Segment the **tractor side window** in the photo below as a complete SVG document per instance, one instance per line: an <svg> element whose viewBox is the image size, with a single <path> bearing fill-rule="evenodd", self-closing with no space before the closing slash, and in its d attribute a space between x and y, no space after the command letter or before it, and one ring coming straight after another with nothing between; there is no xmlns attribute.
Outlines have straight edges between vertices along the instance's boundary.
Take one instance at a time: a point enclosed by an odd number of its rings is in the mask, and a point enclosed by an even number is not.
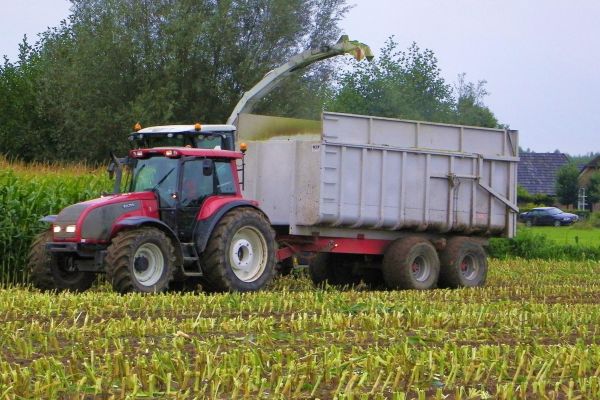
<svg viewBox="0 0 600 400"><path fill-rule="evenodd" d="M184 207L196 207L200 206L203 200L214 193L214 174L206 177L203 173L203 159L196 159L185 163L184 167L181 197L181 205Z"/></svg>
<svg viewBox="0 0 600 400"><path fill-rule="evenodd" d="M236 189L234 181L231 167L231 163L228 161L215 161L215 171L217 178L217 194L236 194Z"/></svg>

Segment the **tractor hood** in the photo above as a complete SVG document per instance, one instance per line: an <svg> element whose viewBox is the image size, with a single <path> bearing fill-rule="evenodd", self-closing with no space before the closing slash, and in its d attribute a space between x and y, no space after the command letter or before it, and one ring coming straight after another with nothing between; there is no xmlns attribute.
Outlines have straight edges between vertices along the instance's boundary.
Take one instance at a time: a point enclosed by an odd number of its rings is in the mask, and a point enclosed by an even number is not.
<svg viewBox="0 0 600 400"><path fill-rule="evenodd" d="M54 241L105 242L109 240L116 222L125 218L136 216L146 216L158 218L158 204L156 196L153 192L137 192L112 195L82 202L66 207L56 217L53 223Z"/></svg>

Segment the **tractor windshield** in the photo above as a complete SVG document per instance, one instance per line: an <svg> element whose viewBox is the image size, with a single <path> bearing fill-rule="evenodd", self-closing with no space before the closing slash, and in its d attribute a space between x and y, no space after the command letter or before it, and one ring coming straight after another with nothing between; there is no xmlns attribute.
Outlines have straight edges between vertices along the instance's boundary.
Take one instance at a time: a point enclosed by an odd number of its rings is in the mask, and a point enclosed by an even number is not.
<svg viewBox="0 0 600 400"><path fill-rule="evenodd" d="M146 159L138 159L134 161L132 175L131 192L154 191L158 194L161 206L170 207L175 205L175 199L173 196L177 191L177 178L178 160L165 157L153 157Z"/></svg>

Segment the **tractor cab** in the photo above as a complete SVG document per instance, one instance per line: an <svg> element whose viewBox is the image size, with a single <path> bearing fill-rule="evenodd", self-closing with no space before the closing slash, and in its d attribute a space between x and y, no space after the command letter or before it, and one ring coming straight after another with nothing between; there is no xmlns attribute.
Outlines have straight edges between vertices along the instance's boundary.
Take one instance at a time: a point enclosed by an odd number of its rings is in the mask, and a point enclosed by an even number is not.
<svg viewBox="0 0 600 400"><path fill-rule="evenodd" d="M128 165L131 177L125 185L130 193L149 192L154 192L158 203L159 219L171 228L182 242L191 241L198 214L206 199L213 197L221 198L226 197L241 197L237 172L236 160L242 157L242 153L225 150L211 150L182 147L165 147L163 148L139 149L130 151Z"/></svg>
<svg viewBox="0 0 600 400"><path fill-rule="evenodd" d="M235 150L235 134L236 128L232 125L202 125L198 123L194 125L174 125L143 128L137 123L134 131L127 137L134 148L147 148L168 146L223 150Z"/></svg>

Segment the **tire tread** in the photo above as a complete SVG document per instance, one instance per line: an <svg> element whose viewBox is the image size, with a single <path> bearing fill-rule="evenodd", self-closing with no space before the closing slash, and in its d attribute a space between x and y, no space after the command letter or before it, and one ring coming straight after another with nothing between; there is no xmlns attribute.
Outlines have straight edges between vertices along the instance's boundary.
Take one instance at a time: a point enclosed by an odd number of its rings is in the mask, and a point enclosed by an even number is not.
<svg viewBox="0 0 600 400"><path fill-rule="evenodd" d="M165 266L167 273L165 284L161 287L155 287L155 292L159 292L167 290L169 284L173 279L175 259L174 248L171 239L164 233L157 228L149 227L142 227L123 231L118 233L112 241L107 250L106 263L106 268L107 280L111 283L114 290L122 294L130 292L137 291L130 270L133 255L135 254L134 249L135 242L142 236L152 236L164 243L167 249L167 262Z"/></svg>

